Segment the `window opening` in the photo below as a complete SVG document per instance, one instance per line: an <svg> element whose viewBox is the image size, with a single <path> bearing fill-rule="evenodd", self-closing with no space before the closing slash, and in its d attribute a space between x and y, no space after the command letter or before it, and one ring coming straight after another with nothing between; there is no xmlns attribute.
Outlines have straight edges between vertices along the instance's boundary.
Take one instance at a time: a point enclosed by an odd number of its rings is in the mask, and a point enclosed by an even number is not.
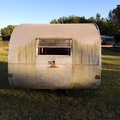
<svg viewBox="0 0 120 120"><path fill-rule="evenodd" d="M59 39L61 40L57 39L58 40L54 39L53 40L49 39L51 40L47 39L48 40L44 39L39 39L38 46L38 55L71 55L72 53L72 40L68 40L68 39L66 40L62 39L64 40Z"/></svg>

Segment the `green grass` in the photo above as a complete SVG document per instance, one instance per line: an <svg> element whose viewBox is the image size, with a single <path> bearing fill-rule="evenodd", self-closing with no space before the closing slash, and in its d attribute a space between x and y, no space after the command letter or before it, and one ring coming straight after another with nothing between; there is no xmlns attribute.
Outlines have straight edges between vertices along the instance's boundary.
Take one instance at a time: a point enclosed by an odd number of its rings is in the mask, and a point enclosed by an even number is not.
<svg viewBox="0 0 120 120"><path fill-rule="evenodd" d="M9 46L9 41L0 41L0 47Z"/></svg>
<svg viewBox="0 0 120 120"><path fill-rule="evenodd" d="M118 120L120 117L120 52L114 52L110 50L104 49L102 51L102 84L99 90L97 91L91 91L71 90L67 90L67 93L64 91L37 90L15 89L10 88L7 77L7 63L8 51L4 50L0 50L0 120Z"/></svg>

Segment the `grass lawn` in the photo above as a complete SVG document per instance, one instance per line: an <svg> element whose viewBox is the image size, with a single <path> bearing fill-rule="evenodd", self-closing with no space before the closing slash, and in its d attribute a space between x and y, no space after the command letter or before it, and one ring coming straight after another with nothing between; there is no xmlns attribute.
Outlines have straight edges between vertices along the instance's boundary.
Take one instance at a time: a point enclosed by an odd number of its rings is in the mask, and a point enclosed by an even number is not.
<svg viewBox="0 0 120 120"><path fill-rule="evenodd" d="M7 65L8 51L6 50L0 50L0 120L116 120L120 119L120 52L114 52L110 50L106 49L102 49L102 83L100 89L97 91L93 91L71 90L67 90L67 93L64 91L37 90L15 89L10 88L7 77Z"/></svg>
<svg viewBox="0 0 120 120"><path fill-rule="evenodd" d="M9 45L9 41L0 41L0 47L8 46Z"/></svg>

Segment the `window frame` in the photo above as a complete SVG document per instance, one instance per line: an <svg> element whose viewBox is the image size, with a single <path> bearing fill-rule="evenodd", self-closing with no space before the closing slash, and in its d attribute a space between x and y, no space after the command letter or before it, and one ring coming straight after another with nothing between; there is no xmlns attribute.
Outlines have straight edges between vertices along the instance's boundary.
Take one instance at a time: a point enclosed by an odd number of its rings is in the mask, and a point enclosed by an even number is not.
<svg viewBox="0 0 120 120"><path fill-rule="evenodd" d="M59 55L68 56L72 56L72 39L60 38L62 39L56 38L58 39L52 38L43 39L39 38L36 38L37 42L36 43L36 50L37 48L36 53L37 56L50 55ZM68 53L67 51L68 54L65 54L61 53L60 55L60 51L58 52L59 54L56 53L56 50L54 54L50 53L44 54L45 53L41 54L40 51L41 53L40 49L51 49L51 50L55 48L56 49L60 49L58 50L62 49L60 50L66 49L64 50L68 49ZM55 44L58 44L56 45L52 45L52 43L49 47L49 45L40 45L40 41L52 41L53 40L55 42L59 42ZM66 40L69 44L70 45L65 45L65 43L59 41L64 40L66 43ZM62 45L57 45L60 44Z"/></svg>

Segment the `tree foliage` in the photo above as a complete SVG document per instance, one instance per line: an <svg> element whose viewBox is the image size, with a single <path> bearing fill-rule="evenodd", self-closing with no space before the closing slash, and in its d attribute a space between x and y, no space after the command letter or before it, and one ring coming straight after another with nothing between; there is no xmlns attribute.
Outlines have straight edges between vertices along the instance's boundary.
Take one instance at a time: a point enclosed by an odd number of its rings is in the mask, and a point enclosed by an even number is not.
<svg viewBox="0 0 120 120"><path fill-rule="evenodd" d="M67 17L64 16L59 18L60 19L54 19L49 23L54 24L64 24L69 23L67 24L72 23L96 23L99 27L102 35L103 33L105 35L107 31L108 34L109 27L108 29L109 26L107 24L107 20L103 18L100 17L102 16L98 13L97 12L96 17L97 18L91 17L88 19L87 19L83 16L84 17L74 16L74 15Z"/></svg>
<svg viewBox="0 0 120 120"><path fill-rule="evenodd" d="M120 24L120 5L116 5L118 6L115 8L116 9L110 10L109 15L109 20L112 22L116 23L116 22Z"/></svg>
<svg viewBox="0 0 120 120"><path fill-rule="evenodd" d="M1 34L2 41L3 40L10 40L11 35L13 31L16 26L14 25L8 25L7 27L3 28L0 30Z"/></svg>
<svg viewBox="0 0 120 120"><path fill-rule="evenodd" d="M120 5L116 5L118 6L114 9L112 10L110 10L108 18L111 29L112 30L114 34L120 34Z"/></svg>
<svg viewBox="0 0 120 120"><path fill-rule="evenodd" d="M58 19L54 19L49 23L54 24L65 24L68 23L66 24L71 23L85 23L90 22L86 19L84 18L86 17L82 17L71 15L73 16L65 17L66 16L61 17Z"/></svg>
<svg viewBox="0 0 120 120"><path fill-rule="evenodd" d="M120 44L120 34L116 34L114 37L115 41L116 44Z"/></svg>
<svg viewBox="0 0 120 120"><path fill-rule="evenodd" d="M67 24L72 23L96 23L99 27L101 36L102 35L109 35L114 36L116 34L120 34L120 5L116 5L118 6L114 9L112 11L111 9L108 15L108 19L106 18L102 18L100 14L98 13L97 13L95 18L93 17L91 17L87 19L83 16L84 17L74 16L74 15L67 17L64 16L59 18L60 19L54 19L49 23L54 24L64 24L69 23Z"/></svg>

